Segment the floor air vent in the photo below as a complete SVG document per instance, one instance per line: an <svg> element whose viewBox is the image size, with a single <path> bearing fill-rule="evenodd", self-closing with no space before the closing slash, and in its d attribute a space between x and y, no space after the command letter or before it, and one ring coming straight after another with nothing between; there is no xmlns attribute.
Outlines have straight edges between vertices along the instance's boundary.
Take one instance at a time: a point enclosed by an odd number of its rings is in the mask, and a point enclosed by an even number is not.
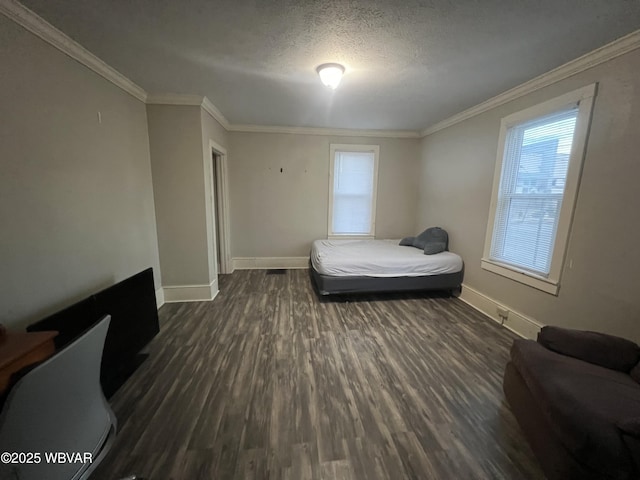
<svg viewBox="0 0 640 480"><path fill-rule="evenodd" d="M288 269L267 269L266 271L266 275L279 275L286 274L287 270Z"/></svg>

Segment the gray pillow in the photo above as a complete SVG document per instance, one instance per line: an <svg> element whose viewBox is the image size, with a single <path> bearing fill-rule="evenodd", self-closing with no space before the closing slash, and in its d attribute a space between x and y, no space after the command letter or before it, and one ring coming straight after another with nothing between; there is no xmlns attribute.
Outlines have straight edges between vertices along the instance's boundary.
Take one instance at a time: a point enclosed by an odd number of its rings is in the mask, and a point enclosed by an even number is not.
<svg viewBox="0 0 640 480"><path fill-rule="evenodd" d="M415 247L423 250L425 254L429 255L439 253L448 249L448 235L446 231L439 227L430 227L417 236L413 244Z"/></svg>
<svg viewBox="0 0 640 480"><path fill-rule="evenodd" d="M440 253L446 250L446 246L445 242L427 242L427 243L424 248L424 254L426 255L430 255Z"/></svg>
<svg viewBox="0 0 640 480"><path fill-rule="evenodd" d="M424 249L428 239L428 235L429 229L427 229L414 238L413 245L413 246L422 250Z"/></svg>
<svg viewBox="0 0 640 480"><path fill-rule="evenodd" d="M415 246L413 245L414 243L415 237L406 237L402 239L401 238L399 245L402 246Z"/></svg>

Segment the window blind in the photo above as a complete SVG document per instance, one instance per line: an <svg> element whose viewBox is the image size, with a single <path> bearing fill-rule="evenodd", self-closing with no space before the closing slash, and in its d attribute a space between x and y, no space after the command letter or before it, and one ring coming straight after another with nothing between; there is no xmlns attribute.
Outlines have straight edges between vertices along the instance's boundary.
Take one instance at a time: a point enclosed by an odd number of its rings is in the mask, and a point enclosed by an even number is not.
<svg viewBox="0 0 640 480"><path fill-rule="evenodd" d="M507 130L503 162L490 255L491 259L523 269L547 278L550 271L554 245L564 193L578 110L577 105L568 109L513 126Z"/></svg>
<svg viewBox="0 0 640 480"><path fill-rule="evenodd" d="M346 152L336 151L334 164L333 205L332 232L336 234L369 234L372 230L372 206L374 190L375 157L373 152Z"/></svg>

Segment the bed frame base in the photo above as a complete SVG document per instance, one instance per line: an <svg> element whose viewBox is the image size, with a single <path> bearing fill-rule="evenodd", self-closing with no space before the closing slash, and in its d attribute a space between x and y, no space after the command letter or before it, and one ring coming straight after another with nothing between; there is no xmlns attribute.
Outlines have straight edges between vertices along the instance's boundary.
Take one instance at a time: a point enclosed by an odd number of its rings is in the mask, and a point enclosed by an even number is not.
<svg viewBox="0 0 640 480"><path fill-rule="evenodd" d="M310 265L310 273L317 288L318 293L323 296L336 294L391 292L421 291L430 290L448 290L454 294L460 292L464 274L464 270L454 273L438 275L411 277L374 277L358 276L346 277L328 276L320 274Z"/></svg>

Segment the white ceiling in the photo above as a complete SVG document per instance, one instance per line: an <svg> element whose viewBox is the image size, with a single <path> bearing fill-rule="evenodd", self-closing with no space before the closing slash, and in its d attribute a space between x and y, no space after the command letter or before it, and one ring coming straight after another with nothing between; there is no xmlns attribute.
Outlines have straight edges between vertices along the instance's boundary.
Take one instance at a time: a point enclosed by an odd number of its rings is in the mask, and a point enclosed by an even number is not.
<svg viewBox="0 0 640 480"><path fill-rule="evenodd" d="M169 93L206 95L232 124L360 129L421 130L640 28L640 1L636 0L194 0L25 0L21 2L151 94ZM340 87L334 92L321 84L315 71L317 64L336 61L345 65L347 72Z"/></svg>

